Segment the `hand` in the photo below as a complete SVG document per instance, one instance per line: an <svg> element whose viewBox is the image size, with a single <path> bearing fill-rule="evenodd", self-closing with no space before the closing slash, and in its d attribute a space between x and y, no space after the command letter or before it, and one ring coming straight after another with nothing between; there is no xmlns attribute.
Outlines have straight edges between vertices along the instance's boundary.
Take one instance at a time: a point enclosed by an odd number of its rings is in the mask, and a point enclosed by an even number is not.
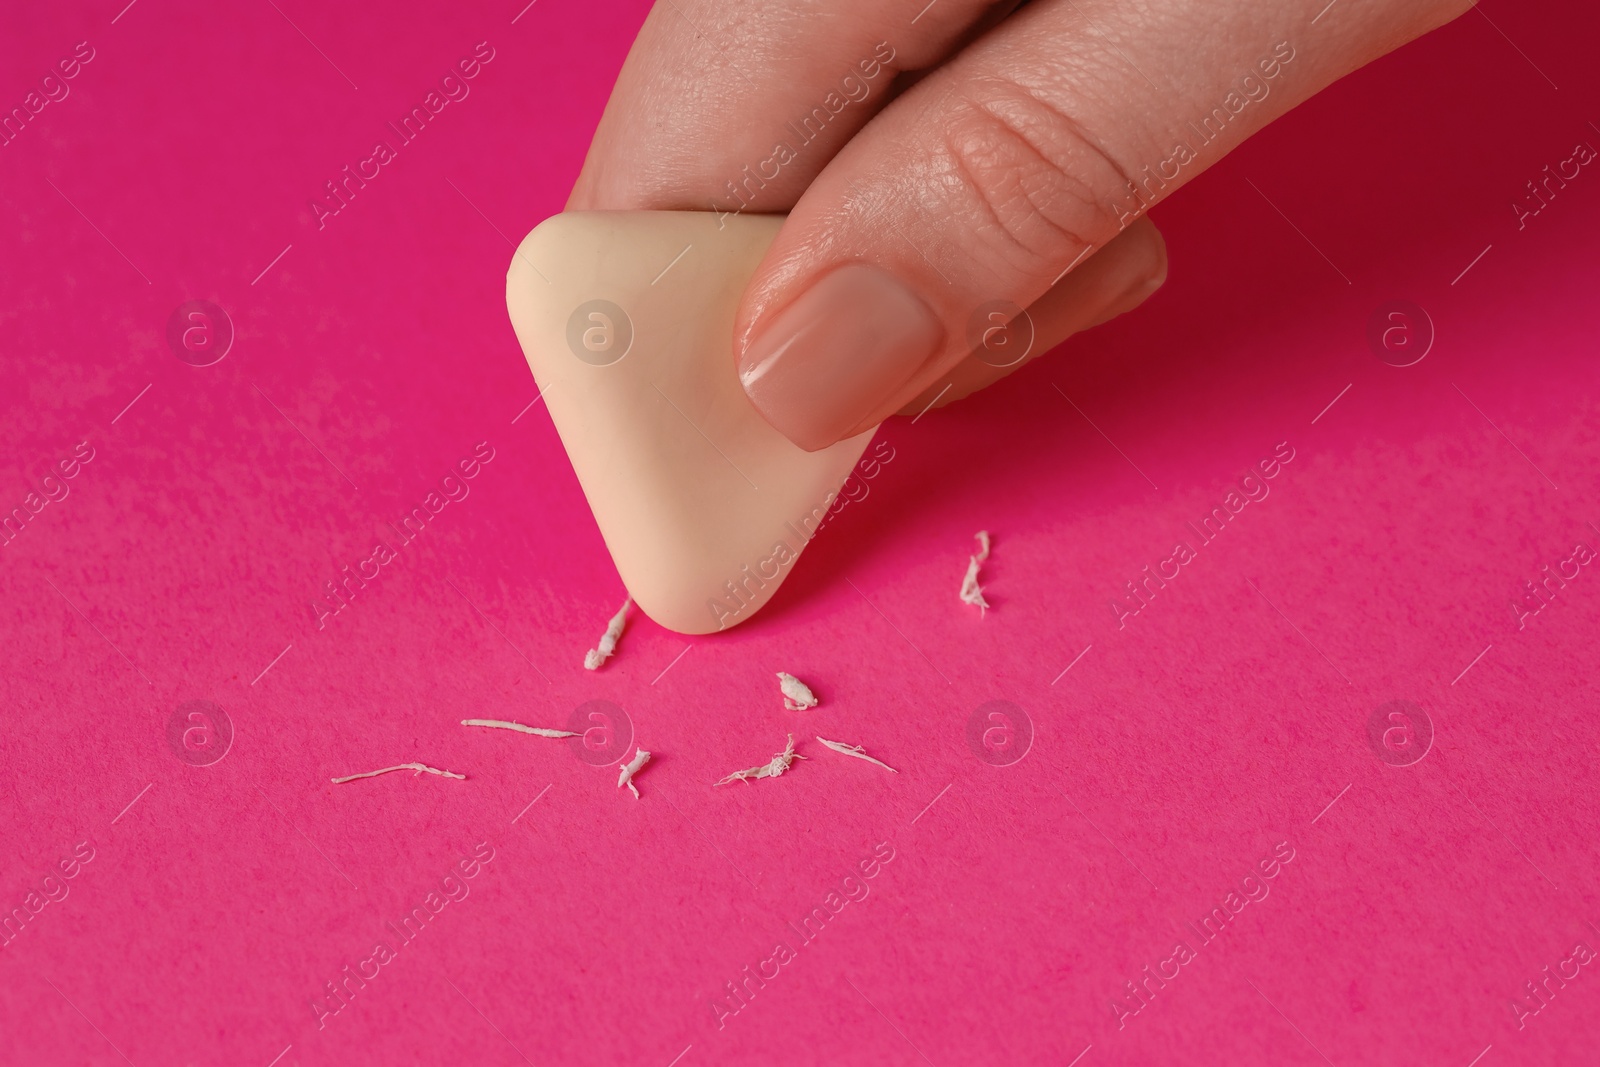
<svg viewBox="0 0 1600 1067"><path fill-rule="evenodd" d="M1138 306L1166 277L1166 249L1145 213L1263 126L1335 80L1469 9L1470 0L1262 0L1040 0L1024 5L963 0L661 0L650 13L623 68L569 203L569 209L663 209L790 213L744 296L733 344L747 393L768 421L804 449L817 450L871 426L900 409L954 400L1016 369L975 346L997 307L1027 307L1038 355L1073 333Z"/></svg>

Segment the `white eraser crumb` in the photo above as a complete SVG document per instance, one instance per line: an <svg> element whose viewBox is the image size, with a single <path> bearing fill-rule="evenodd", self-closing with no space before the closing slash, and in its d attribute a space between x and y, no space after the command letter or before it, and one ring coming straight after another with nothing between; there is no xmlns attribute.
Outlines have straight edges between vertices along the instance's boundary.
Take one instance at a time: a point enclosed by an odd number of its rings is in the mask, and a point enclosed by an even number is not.
<svg viewBox="0 0 1600 1067"><path fill-rule="evenodd" d="M817 706L819 701L810 688L793 675L783 672L777 672L785 707L792 711L801 711Z"/></svg>
<svg viewBox="0 0 1600 1067"><path fill-rule="evenodd" d="M962 602L980 607L980 614L985 614L989 606L983 596L982 588L978 582L979 566L988 558L990 551L990 536L987 531L979 531L975 536L979 544L979 552L969 558L969 565L961 586L959 597Z"/></svg>
<svg viewBox="0 0 1600 1067"><path fill-rule="evenodd" d="M632 604L630 596L610 621L596 648L588 651L584 659L584 667L589 670L597 670L613 655L625 626L627 614Z"/></svg>
<svg viewBox="0 0 1600 1067"><path fill-rule="evenodd" d="M825 746L835 751L873 763L893 773L898 773L894 768L867 754L861 746L842 743L834 741L818 736L816 739Z"/></svg>
<svg viewBox="0 0 1600 1067"><path fill-rule="evenodd" d="M435 775L447 778L462 780L467 779L465 775L438 769L416 762L412 762L373 771L332 778L332 783L341 784L360 779L374 777L388 773L404 770L412 770L414 775L426 772Z"/></svg>
<svg viewBox="0 0 1600 1067"><path fill-rule="evenodd" d="M462 725L479 727L504 729L547 738L568 738L580 736L580 734L570 731L533 727L510 721L483 719L466 719L461 721Z"/></svg>
<svg viewBox="0 0 1600 1067"><path fill-rule="evenodd" d="M622 766L619 773L618 788L626 784L637 800L641 795L631 779L651 760L651 752L641 749L637 749L632 759Z"/></svg>
<svg viewBox="0 0 1600 1067"><path fill-rule="evenodd" d="M736 780L748 780L781 776L787 770L795 759L806 759L794 752L794 736L789 733L785 751L774 755L767 765L734 772L715 784L721 786Z"/></svg>

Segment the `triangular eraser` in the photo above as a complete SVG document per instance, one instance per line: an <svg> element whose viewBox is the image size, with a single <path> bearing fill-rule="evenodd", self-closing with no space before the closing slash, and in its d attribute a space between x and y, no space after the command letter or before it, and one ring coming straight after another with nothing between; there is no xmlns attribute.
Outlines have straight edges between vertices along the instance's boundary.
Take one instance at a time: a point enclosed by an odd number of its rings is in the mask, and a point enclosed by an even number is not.
<svg viewBox="0 0 1600 1067"><path fill-rule="evenodd" d="M818 527L872 436L871 431L810 454L770 427L747 398L738 379L732 348L734 317L744 290L783 221L778 217L642 211L564 213L544 221L521 242L507 274L507 303L515 332L626 588L643 612L665 627L687 634L711 633L747 620L773 595Z"/></svg>

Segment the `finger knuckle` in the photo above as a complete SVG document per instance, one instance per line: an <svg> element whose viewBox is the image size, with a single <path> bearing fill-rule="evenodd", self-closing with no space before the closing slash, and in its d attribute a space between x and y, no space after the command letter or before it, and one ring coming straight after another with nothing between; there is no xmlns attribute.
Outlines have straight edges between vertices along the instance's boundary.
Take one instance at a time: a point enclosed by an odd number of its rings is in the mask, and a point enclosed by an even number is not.
<svg viewBox="0 0 1600 1067"><path fill-rule="evenodd" d="M1042 95L1011 82L990 82L972 87L954 110L944 135L952 168L982 217L978 234L1020 271L1041 271L1076 256L1084 246L1101 243L1120 228L1113 191L1126 187L1130 180L1123 164L1086 128L1073 106L1045 101Z"/></svg>

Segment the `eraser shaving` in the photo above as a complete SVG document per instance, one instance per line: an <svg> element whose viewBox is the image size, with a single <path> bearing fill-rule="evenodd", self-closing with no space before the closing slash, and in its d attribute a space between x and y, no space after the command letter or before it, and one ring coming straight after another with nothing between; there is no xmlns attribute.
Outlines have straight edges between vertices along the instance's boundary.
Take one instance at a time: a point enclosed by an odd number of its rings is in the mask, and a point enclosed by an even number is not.
<svg viewBox="0 0 1600 1067"><path fill-rule="evenodd" d="M651 754L648 750L637 749L633 757L620 768L618 783L619 790L625 784L637 800L640 796L639 792L632 779L651 760Z"/></svg>
<svg viewBox="0 0 1600 1067"><path fill-rule="evenodd" d="M807 758L794 753L794 736L789 733L785 750L773 756L769 763L758 767L734 772L715 784L719 786L728 784L737 780L747 780L776 777L787 771L794 760Z"/></svg>
<svg viewBox="0 0 1600 1067"><path fill-rule="evenodd" d="M332 784L342 784L359 779L370 778L389 773L405 770L412 770L415 776L422 773L427 773L447 778L463 780L467 779L465 775L439 769L420 763L412 762L385 768L373 771L332 778Z"/></svg>
<svg viewBox="0 0 1600 1067"><path fill-rule="evenodd" d="M613 655L625 627L627 615L633 601L629 597L610 621L596 648L589 650L584 657L584 667L589 670L597 670Z"/></svg>
<svg viewBox="0 0 1600 1067"><path fill-rule="evenodd" d="M533 727L510 721L485 719L465 719L460 722L465 726L502 729L548 738L568 738L582 736L578 733L570 731Z"/></svg>
<svg viewBox="0 0 1600 1067"><path fill-rule="evenodd" d="M987 559L990 553L990 537L987 531L979 531L975 536L979 544L979 551L969 558L969 565L961 586L959 594L960 600L967 604L978 606L981 614L986 613L989 606L983 595L982 588L978 581L980 565Z"/></svg>
<svg viewBox="0 0 1600 1067"><path fill-rule="evenodd" d="M879 760L867 754L861 746L842 743L834 741L819 736L815 739L825 746L833 750L877 765L893 773L898 773L894 768Z"/></svg>
<svg viewBox="0 0 1600 1067"><path fill-rule="evenodd" d="M783 672L777 672L785 707L792 711L801 711L817 706L819 701L810 688L793 675Z"/></svg>

